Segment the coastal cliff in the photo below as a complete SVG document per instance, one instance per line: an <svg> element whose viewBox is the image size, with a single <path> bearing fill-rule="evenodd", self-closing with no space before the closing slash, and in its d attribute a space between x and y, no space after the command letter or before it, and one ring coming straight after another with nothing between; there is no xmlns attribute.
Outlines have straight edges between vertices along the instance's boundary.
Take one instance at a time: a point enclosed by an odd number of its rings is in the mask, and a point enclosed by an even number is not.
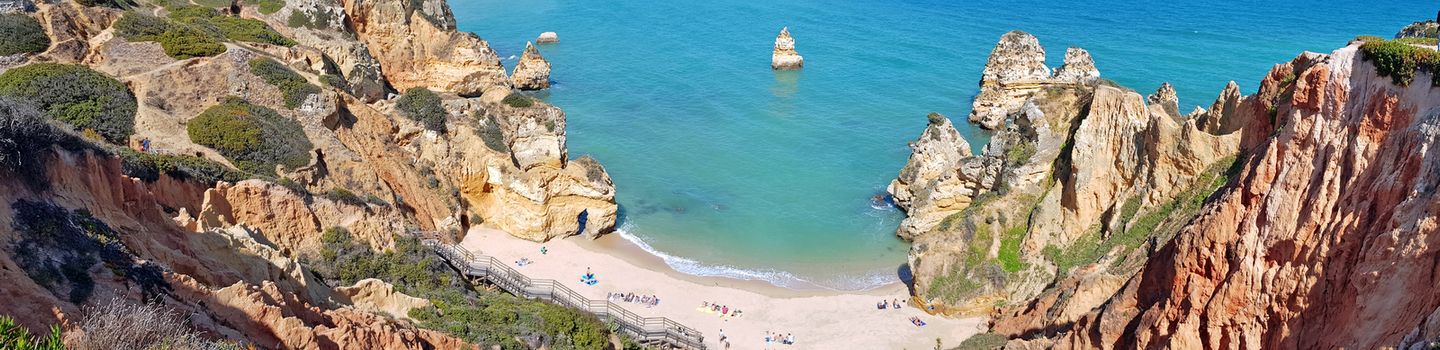
<svg viewBox="0 0 1440 350"><path fill-rule="evenodd" d="M458 243L469 227L484 225L536 242L573 235L598 236L614 229L617 213L612 182L602 165L590 157L569 158L563 110L515 92L495 53L476 35L459 31L445 1L357 1L303 0L210 8L196 3L137 4L127 10L72 2L5 5L21 21L33 21L44 46L0 58L0 100L7 142L0 145L6 178L0 181L0 226L6 227L0 265L13 283L0 289L10 302L3 314L32 329L83 321L90 312L84 306L112 299L121 304L147 301L190 317L186 322L203 337L285 348L468 348L479 342L512 346L522 338L544 347L555 340L544 332L489 338L438 330L447 309L494 297L423 257L416 234ZM53 225L106 243L103 262L70 241L44 241L42 231ZM395 278L399 264L426 277ZM384 258L372 264L345 265L347 260ZM111 103L104 109L74 109L87 103ZM359 273L360 265L380 270Z"/></svg>
<svg viewBox="0 0 1440 350"><path fill-rule="evenodd" d="M1412 76L1376 67L1388 50L1429 50L1374 38L1356 42L1330 54L1305 53L1272 69L1255 94L1246 96L1232 81L1210 107L1180 116L1174 89L1166 83L1148 97L1101 80L1093 84L1055 84L1061 70L1047 77L1034 37L1007 32L991 57L982 86L987 116L1001 113L1004 127L977 156L963 155L960 143L914 142L912 158L890 188L909 216L896 234L913 241L910 257L915 301L935 313L989 315L992 332L1010 340L1005 348L1248 348L1419 347L1440 337L1433 324L1440 305L1425 293L1406 292L1428 288L1432 252L1434 202L1429 189L1440 177L1429 170L1434 113L1440 105L1429 71L1417 68ZM895 193L896 184L914 184L919 168L937 179L965 177L967 163L987 157L1004 159L994 186L958 187L936 180ZM969 204L921 205L901 201L909 192L936 198L966 198ZM936 129L934 121L921 136L924 140ZM1024 87L994 83L1023 81Z"/></svg>
<svg viewBox="0 0 1440 350"><path fill-rule="evenodd" d="M1019 31L1011 31L1003 35L992 52L982 74L979 93L974 100L969 120L986 129L994 130L1003 129L1006 125L1006 118L1017 111L1030 95L1047 89L1091 85L1098 79L1099 74L1089 53L1081 48L1068 48L1062 66L1052 73L1045 63L1045 51L1035 36Z"/></svg>

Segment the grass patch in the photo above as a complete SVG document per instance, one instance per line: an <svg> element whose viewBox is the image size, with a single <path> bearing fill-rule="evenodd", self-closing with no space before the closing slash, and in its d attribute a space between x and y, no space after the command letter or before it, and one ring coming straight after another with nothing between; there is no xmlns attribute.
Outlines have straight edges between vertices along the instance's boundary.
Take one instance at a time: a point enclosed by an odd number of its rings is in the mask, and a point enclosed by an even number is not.
<svg viewBox="0 0 1440 350"><path fill-rule="evenodd" d="M534 100L531 98L518 93L513 93L506 96L501 102L511 107L520 108L527 108L534 105Z"/></svg>
<svg viewBox="0 0 1440 350"><path fill-rule="evenodd" d="M282 0L256 0L252 3L258 7L257 11L262 14L267 15L274 14L283 8L286 3Z"/></svg>
<svg viewBox="0 0 1440 350"><path fill-rule="evenodd" d="M312 85L302 76L280 63L272 59L260 57L252 59L248 62L252 73L261 78L269 84L281 90L284 97L285 106L292 109L297 107L312 95L320 93L319 87Z"/></svg>
<svg viewBox="0 0 1440 350"><path fill-rule="evenodd" d="M497 346L503 349L529 349L520 339L538 340L545 347L556 349L603 349L609 346L610 330L605 324L587 313L544 302L519 298L505 294L470 288L464 278L458 275L414 238L396 237L394 249L377 253L362 243L355 241L349 232L342 228L331 228L322 235L322 247L317 254L301 258L322 280L331 285L350 285L363 278L377 278L392 283L400 292L432 300L433 307L412 310L410 316L417 319L420 327L446 333L469 341Z"/></svg>
<svg viewBox="0 0 1440 350"><path fill-rule="evenodd" d="M1432 72L1432 86L1440 86L1440 74L1435 74L1440 66L1440 54L1432 48L1422 48L1413 46L1400 41L1390 40L1380 40L1368 39L1360 47L1363 60L1372 62L1375 66L1379 75L1391 78L1393 83L1400 86L1407 86L1412 82L1417 71Z"/></svg>
<svg viewBox="0 0 1440 350"><path fill-rule="evenodd" d="M396 108L405 116L422 124L426 129L442 133L446 132L445 120L447 114L442 105L441 97L424 87L416 87L407 90L397 101Z"/></svg>
<svg viewBox="0 0 1440 350"><path fill-rule="evenodd" d="M241 169L254 174L274 175L276 165L283 165L291 170L306 165L310 160L309 152L313 147L297 121L279 116L273 109L255 105L233 97L218 105L212 106L191 120L187 125L188 135L193 142L216 150Z"/></svg>
<svg viewBox="0 0 1440 350"><path fill-rule="evenodd" d="M95 283L91 271L94 266L101 263L115 274L136 285L146 300L155 300L172 289L165 280L162 268L151 262L137 263L133 255L121 242L118 233L83 209L72 211L48 203L19 200L12 204L14 215L13 229L23 237L9 247L16 263L34 282L75 304L84 303L94 292Z"/></svg>
<svg viewBox="0 0 1440 350"><path fill-rule="evenodd" d="M1003 234L1001 238L1001 244L998 251L997 259L1006 273L1013 273L1022 270L1028 266L1022 261L1020 255L1020 247L1027 232L1027 227L1023 224L1008 228Z"/></svg>
<svg viewBox="0 0 1440 350"><path fill-rule="evenodd" d="M23 14L0 14L0 37L7 38L0 41L0 56L7 56L24 53L37 53L45 51L51 43L40 23L33 18Z"/></svg>
<svg viewBox="0 0 1440 350"><path fill-rule="evenodd" d="M49 117L73 126L77 130L92 130L112 143L124 144L134 132L134 117L137 107L135 98L124 84L104 74L80 65L68 65L48 63L38 63L11 69L0 75L0 95L8 95L35 102Z"/></svg>

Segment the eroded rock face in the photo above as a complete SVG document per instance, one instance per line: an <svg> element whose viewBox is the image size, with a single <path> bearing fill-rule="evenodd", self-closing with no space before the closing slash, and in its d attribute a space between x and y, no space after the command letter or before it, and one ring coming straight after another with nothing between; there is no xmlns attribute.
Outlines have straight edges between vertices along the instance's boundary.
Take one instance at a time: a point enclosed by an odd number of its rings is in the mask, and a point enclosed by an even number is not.
<svg viewBox="0 0 1440 350"><path fill-rule="evenodd" d="M794 40L788 31L788 27L784 27L777 37L772 54L772 69L777 70L785 70L798 69L802 68L804 63L803 58L794 48Z"/></svg>
<svg viewBox="0 0 1440 350"><path fill-rule="evenodd" d="M557 33L553 32L542 32L537 38L535 42L540 44L557 43L559 42Z"/></svg>
<svg viewBox="0 0 1440 350"><path fill-rule="evenodd" d="M1178 96L1173 86L1169 83L1165 82L1158 88L1156 92L1147 97L1147 102L1152 106L1158 107L1168 115L1178 118L1182 116L1179 112Z"/></svg>
<svg viewBox="0 0 1440 350"><path fill-rule="evenodd" d="M1421 291L1434 286L1429 276L1439 252L1423 248L1438 243L1436 217L1440 211L1433 189L1440 180L1433 165L1440 161L1430 150L1440 137L1440 93L1426 84L1395 86L1388 77L1379 77L1352 45L1328 55L1305 54L1286 66L1295 77L1293 85L1279 93L1268 88L1285 75L1267 77L1260 92L1238 104L1237 111L1275 107L1276 127L1265 131L1253 151L1244 157L1235 182L1212 197L1200 215L1186 225L1174 239L1159 248L1121 288L1079 318L1047 319L1042 308L1015 313L1013 326L1005 332L1020 339L1044 336L1057 348L1167 347L1172 348L1366 348L1419 346L1440 337L1434 317L1440 301ZM1287 96L1294 98L1271 100L1266 96Z"/></svg>
<svg viewBox="0 0 1440 350"><path fill-rule="evenodd" d="M478 96L488 90L508 90L509 84L499 58L486 42L473 34L454 31L454 17L443 0L415 1L393 0L343 0L343 7L357 38L367 46L371 54L381 64L384 77L397 90L402 91L415 87L427 87L464 96Z"/></svg>
<svg viewBox="0 0 1440 350"><path fill-rule="evenodd" d="M515 67L511 77L512 84L515 88L523 90L537 90L549 88L550 67L550 63L543 58L532 43L527 42L526 49Z"/></svg>
<svg viewBox="0 0 1440 350"><path fill-rule="evenodd" d="M899 204L906 197L963 198L925 207L911 203L899 233L912 241L909 264L915 278L913 288L920 301L944 313L988 314L998 300L1021 304L1056 287L1050 282L1067 275L1106 283L1074 282L1080 286L1117 286L1133 269L1129 259L1092 260L1113 252L1092 250L1115 248L1113 254L1127 256L1146 249L1143 242L1167 240L1168 233L1151 238L1155 223L1185 220L1163 216L1140 220L1149 215L1168 215L1180 196L1195 189L1201 176L1213 176L1214 168L1239 151L1247 134L1238 131L1257 116L1254 105L1241 106L1241 96L1222 96L1217 108L1188 119L1175 114L1173 90L1163 87L1151 100L1122 88L1095 84L1094 63L1082 49L1069 49L1066 65L1052 76L1046 73L1038 41L1023 32L1010 32L998 44L982 84L982 95L975 101L1008 118L981 154L956 162L919 147L892 187L912 187L906 191L893 191ZM979 186L940 186L941 181L911 182L917 159L926 159L948 177L980 179ZM1064 315L1077 317L1104 297L1072 298L1073 293L1051 302L1069 310ZM1141 234L1121 247L1102 243L1135 231ZM1211 124L1225 126L1206 131L1200 124L1213 119ZM941 208L930 213L916 208ZM1106 294L1088 290L1090 296Z"/></svg>
<svg viewBox="0 0 1440 350"><path fill-rule="evenodd" d="M891 182L887 188L897 206L906 211L907 217L902 223L896 234L905 239L913 239L917 234L933 230L947 217L965 208L984 188L979 175L984 160L972 157L970 146L947 118L936 113L928 115L929 123L919 138L910 143L912 154L897 178Z"/></svg>
<svg viewBox="0 0 1440 350"><path fill-rule="evenodd" d="M1018 30L1005 33L992 51L982 74L979 93L973 102L969 120L985 129L998 130L1005 128L1007 117L1018 111L1028 96L1051 87L1064 87L1093 84L1100 78L1089 53L1083 49L1071 48L1067 50L1063 66L1052 75L1045 63L1045 50L1033 35Z"/></svg>

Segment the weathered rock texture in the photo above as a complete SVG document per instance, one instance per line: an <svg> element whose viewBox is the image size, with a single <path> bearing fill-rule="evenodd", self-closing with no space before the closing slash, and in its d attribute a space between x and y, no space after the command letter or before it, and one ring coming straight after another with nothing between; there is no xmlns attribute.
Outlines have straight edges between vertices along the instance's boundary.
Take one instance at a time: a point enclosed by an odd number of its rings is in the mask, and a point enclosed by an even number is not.
<svg viewBox="0 0 1440 350"><path fill-rule="evenodd" d="M557 33L553 32L544 32L539 35L535 41L535 43L542 44L553 43L557 43L559 42Z"/></svg>
<svg viewBox="0 0 1440 350"><path fill-rule="evenodd" d="M515 88L523 90L538 90L548 88L550 83L550 63L543 58L532 43L527 42L526 48L515 67L511 76L512 83Z"/></svg>
<svg viewBox="0 0 1440 350"><path fill-rule="evenodd" d="M791 36L786 26L776 38L772 55L772 69L777 70L783 70L798 69L802 68L804 63L803 57L796 52L794 40Z"/></svg>
<svg viewBox="0 0 1440 350"><path fill-rule="evenodd" d="M994 130L1003 129L1006 124L1006 118L1017 111L1026 97L1050 87L1064 87L1092 85L1100 78L1089 52L1079 48L1067 49L1063 65L1052 75L1045 63L1045 51L1035 36L1021 31L1012 31L1003 35L992 52L982 74L979 93L974 100L969 120L984 128Z"/></svg>
<svg viewBox="0 0 1440 350"><path fill-rule="evenodd" d="M1243 158L1236 179L1209 200L1199 215L1147 258L1142 268L1085 314L1063 318L1049 317L1043 305L1033 304L1017 309L1003 331L1020 339L1012 345L1045 345L1063 348L1342 348L1421 347L1440 336L1435 318L1440 302L1432 293L1434 262L1440 255L1433 247L1440 239L1435 223L1440 211L1433 189L1440 180L1434 165L1440 162L1433 150L1440 137L1440 93L1428 84L1395 85L1351 46L1327 55L1306 54L1276 70L1293 74L1294 84L1280 84L1288 74L1270 74L1260 92L1237 105L1241 111L1275 107L1276 126L1243 132L1258 145ZM1428 73L1415 78L1428 83Z"/></svg>
<svg viewBox="0 0 1440 350"><path fill-rule="evenodd" d="M1404 27L1393 37L1397 39L1402 38L1437 38L1437 32L1440 32L1440 23L1437 23L1436 20L1427 20L1423 21L1415 22Z"/></svg>
<svg viewBox="0 0 1440 350"><path fill-rule="evenodd" d="M477 96L488 91L507 90L509 85L498 57L486 42L473 34L455 31L454 20L448 5L442 0L411 1L393 0L342 0L344 12L356 37L367 46L371 54L381 64L384 77L395 89L402 91L415 87L427 87L466 96Z"/></svg>
<svg viewBox="0 0 1440 350"><path fill-rule="evenodd" d="M917 301L944 313L986 314L1000 301L1023 303L1052 288L1051 282L1070 275L1085 276L1083 285L1113 286L1138 264L1132 259L1107 259L1101 268L1084 268L1106 256L1144 255L1145 242L1168 240L1170 228L1194 215L1192 202L1207 195L1216 172L1241 149L1243 133L1237 132L1247 118L1230 106L1238 96L1222 96L1218 109L1184 117L1175 113L1173 89L1163 88L1149 100L1133 91L1095 83L1094 64L1083 49L1070 49L1064 66L1053 76L1046 69L1037 39L1020 32L1009 32L998 45L984 76L990 95L985 103L1009 118L978 155L972 155L948 122L935 120L912 146L914 154L889 189L908 216L896 234L913 242L909 262ZM1235 127L1223 133L1203 130L1201 121ZM1083 313L1089 306L1080 305L1063 316Z"/></svg>

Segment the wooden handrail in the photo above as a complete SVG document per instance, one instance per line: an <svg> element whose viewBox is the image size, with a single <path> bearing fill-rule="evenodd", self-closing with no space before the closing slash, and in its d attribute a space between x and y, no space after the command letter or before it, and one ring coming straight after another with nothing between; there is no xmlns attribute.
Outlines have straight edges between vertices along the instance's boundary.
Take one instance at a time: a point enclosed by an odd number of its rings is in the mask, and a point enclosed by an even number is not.
<svg viewBox="0 0 1440 350"><path fill-rule="evenodd" d="M423 239L421 243L432 249L447 263L468 275L481 278L514 295L532 299L544 299L557 304L586 311L602 319L616 322L622 331L643 342L659 341L675 348L705 350L704 338L701 332L664 317L642 317L608 300L598 301L589 299L560 283L549 279L532 279L493 257L475 254L465 249L433 239Z"/></svg>

